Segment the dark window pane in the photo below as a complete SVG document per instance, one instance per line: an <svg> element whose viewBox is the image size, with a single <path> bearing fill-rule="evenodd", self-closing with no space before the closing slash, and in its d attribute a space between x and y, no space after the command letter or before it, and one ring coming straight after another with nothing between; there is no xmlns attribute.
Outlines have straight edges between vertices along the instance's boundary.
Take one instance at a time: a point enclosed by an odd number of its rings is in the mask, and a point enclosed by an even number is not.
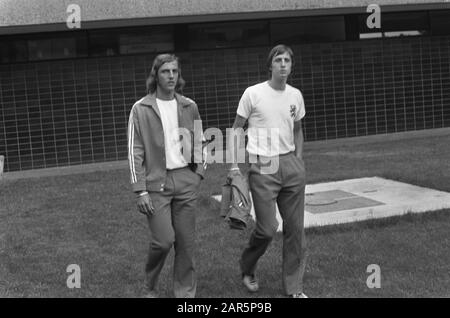
<svg viewBox="0 0 450 318"><path fill-rule="evenodd" d="M62 38L60 39L52 39L51 43L52 45L52 58L72 58L76 57L76 42L75 38Z"/></svg>
<svg viewBox="0 0 450 318"><path fill-rule="evenodd" d="M345 21L343 16L330 16L328 17L305 17L294 19L275 20L271 22L271 35L273 43L284 43L288 44L295 43L316 42L345 41Z"/></svg>
<svg viewBox="0 0 450 318"><path fill-rule="evenodd" d="M32 60L36 60L51 59L51 40L49 39L46 39L42 40L32 40L28 41L28 45L29 59Z"/></svg>
<svg viewBox="0 0 450 318"><path fill-rule="evenodd" d="M87 33L83 32L85 33L78 34L76 37L76 45L77 57L83 57L88 56L88 48Z"/></svg>
<svg viewBox="0 0 450 318"><path fill-rule="evenodd" d="M9 62L10 58L9 59L10 51L10 47L11 45L9 41L0 41L0 63L5 63Z"/></svg>
<svg viewBox="0 0 450 318"><path fill-rule="evenodd" d="M386 13L381 15L381 27L383 32L394 31L419 30L429 30L428 23L427 12L404 12L402 13Z"/></svg>
<svg viewBox="0 0 450 318"><path fill-rule="evenodd" d="M199 24L189 25L189 37L190 41L189 46L190 49L204 49L215 48L238 47L265 45L269 44L268 22L264 21L254 21L250 22L237 22L217 23Z"/></svg>
<svg viewBox="0 0 450 318"><path fill-rule="evenodd" d="M152 52L165 52L174 50L173 31L173 26L163 27L154 26L156 27L136 29L135 31L123 31L119 36L119 42L120 54L128 54Z"/></svg>
<svg viewBox="0 0 450 318"><path fill-rule="evenodd" d="M14 40L12 42L10 54L11 62L20 62L27 61L28 57L27 42L24 40Z"/></svg>
<svg viewBox="0 0 450 318"><path fill-rule="evenodd" d="M358 16L360 35L360 39L364 39L382 37L392 37L415 36L420 36L428 34L429 30L429 26L427 12L422 11L420 12L412 12L390 13L380 13L380 28L374 28L370 29L367 24L367 19L372 13L363 14Z"/></svg>
<svg viewBox="0 0 450 318"><path fill-rule="evenodd" d="M52 37L50 38L34 39L28 41L28 48L29 60L33 61L38 60L60 59L67 58L73 58L77 56L77 39L74 37Z"/></svg>
<svg viewBox="0 0 450 318"><path fill-rule="evenodd" d="M443 11L431 11L430 14L430 19L431 25L432 35L449 35L450 33L450 10L445 10Z"/></svg>
<svg viewBox="0 0 450 318"><path fill-rule="evenodd" d="M112 56L118 54L118 38L115 32L109 30L107 31L93 31L89 32L89 52L91 56Z"/></svg>

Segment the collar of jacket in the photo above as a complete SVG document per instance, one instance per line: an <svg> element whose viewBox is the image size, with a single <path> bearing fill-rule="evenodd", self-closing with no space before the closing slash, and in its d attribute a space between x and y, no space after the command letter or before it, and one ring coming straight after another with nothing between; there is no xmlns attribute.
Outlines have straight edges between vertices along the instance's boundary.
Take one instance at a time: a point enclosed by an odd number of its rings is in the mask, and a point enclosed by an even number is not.
<svg viewBox="0 0 450 318"><path fill-rule="evenodd" d="M156 93L152 93L154 94L149 94L145 96L143 100L140 103L143 105L149 106L153 108L160 118L160 114L158 106L156 100ZM175 98L177 101L178 110L183 107L186 107L192 104L192 101L188 99L177 93L175 93Z"/></svg>

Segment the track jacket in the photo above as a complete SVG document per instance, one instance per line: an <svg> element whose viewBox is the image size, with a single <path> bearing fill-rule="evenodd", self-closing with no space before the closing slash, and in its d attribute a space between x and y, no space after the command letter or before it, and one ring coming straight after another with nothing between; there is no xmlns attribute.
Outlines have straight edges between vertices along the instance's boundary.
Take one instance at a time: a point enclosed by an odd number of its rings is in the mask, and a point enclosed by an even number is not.
<svg viewBox="0 0 450 318"><path fill-rule="evenodd" d="M159 110L157 104L155 94L148 94L134 104L130 112L128 127L128 158L130 173L131 184L134 192L146 190L151 191L164 191L166 176L166 166L164 136L163 128ZM178 124L179 128L184 128L185 133L180 139L183 150L183 155L190 168L197 173L203 178L206 163L203 159L202 148L203 135L202 124L197 105L190 99L176 93L174 98L177 100L178 118Z"/></svg>
<svg viewBox="0 0 450 318"><path fill-rule="evenodd" d="M244 230L251 218L250 212L252 205L249 188L246 178L241 175L236 175L226 182L222 187L222 191L221 210L220 214L229 224L230 228Z"/></svg>

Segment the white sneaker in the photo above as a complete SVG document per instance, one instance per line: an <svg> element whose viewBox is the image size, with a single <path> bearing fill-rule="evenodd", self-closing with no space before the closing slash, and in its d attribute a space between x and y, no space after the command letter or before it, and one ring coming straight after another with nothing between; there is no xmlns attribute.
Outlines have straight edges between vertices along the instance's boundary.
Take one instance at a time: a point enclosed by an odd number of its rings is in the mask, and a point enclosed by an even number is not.
<svg viewBox="0 0 450 318"><path fill-rule="evenodd" d="M152 290L152 291L147 292L143 297L144 298L159 298L159 296L157 292Z"/></svg>
<svg viewBox="0 0 450 318"><path fill-rule="evenodd" d="M259 285L255 276L253 274L252 276L248 275L244 275L242 280L244 285L245 285L249 292L257 292L259 288Z"/></svg>
<svg viewBox="0 0 450 318"><path fill-rule="evenodd" d="M309 298L303 293L294 293L296 294L292 294L291 297L294 298Z"/></svg>

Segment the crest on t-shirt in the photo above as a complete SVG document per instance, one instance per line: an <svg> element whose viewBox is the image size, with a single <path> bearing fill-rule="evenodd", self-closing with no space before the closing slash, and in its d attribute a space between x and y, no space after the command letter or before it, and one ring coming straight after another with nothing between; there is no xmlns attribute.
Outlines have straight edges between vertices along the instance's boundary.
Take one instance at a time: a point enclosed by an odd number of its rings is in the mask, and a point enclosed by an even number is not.
<svg viewBox="0 0 450 318"><path fill-rule="evenodd" d="M294 104L290 105L290 114L292 118L295 118L296 110L296 105L292 105Z"/></svg>

